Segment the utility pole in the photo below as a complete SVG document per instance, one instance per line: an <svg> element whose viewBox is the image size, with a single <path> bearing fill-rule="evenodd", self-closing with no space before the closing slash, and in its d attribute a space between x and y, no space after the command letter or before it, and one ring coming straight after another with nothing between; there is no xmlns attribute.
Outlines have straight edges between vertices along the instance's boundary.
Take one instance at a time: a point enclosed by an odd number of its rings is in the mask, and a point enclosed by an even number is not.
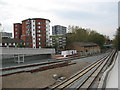
<svg viewBox="0 0 120 90"><path fill-rule="evenodd" d="M4 28L2 28L2 24L0 22L0 32L4 32Z"/></svg>
<svg viewBox="0 0 120 90"><path fill-rule="evenodd" d="M0 33L2 30L2 24L0 22Z"/></svg>
<svg viewBox="0 0 120 90"><path fill-rule="evenodd" d="M2 37L2 24L0 22L0 40Z"/></svg>

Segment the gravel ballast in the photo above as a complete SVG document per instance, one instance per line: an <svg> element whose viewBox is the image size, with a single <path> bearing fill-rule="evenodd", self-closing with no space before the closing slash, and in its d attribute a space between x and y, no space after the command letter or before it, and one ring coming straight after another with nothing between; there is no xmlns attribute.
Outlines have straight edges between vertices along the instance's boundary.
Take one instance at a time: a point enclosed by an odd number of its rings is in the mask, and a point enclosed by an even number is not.
<svg viewBox="0 0 120 90"><path fill-rule="evenodd" d="M53 78L53 74L57 74L58 76L62 76L66 78L68 78L72 75L86 66L90 64L91 63L85 62L76 62L78 63L69 66L61 67L52 69L44 70L46 71L41 71L33 73L31 73L29 72L16 74L2 77L2 84L3 88L43 88L48 86L51 85L57 81L54 79Z"/></svg>

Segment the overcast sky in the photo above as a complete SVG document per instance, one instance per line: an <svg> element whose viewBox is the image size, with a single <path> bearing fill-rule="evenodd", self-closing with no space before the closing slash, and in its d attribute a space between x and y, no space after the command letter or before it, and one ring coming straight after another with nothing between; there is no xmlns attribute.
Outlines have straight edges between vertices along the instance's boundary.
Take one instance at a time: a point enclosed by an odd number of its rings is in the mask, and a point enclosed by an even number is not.
<svg viewBox="0 0 120 90"><path fill-rule="evenodd" d="M50 20L51 22L50 24L51 26L56 25L62 25L68 27L68 25L77 25L84 28L89 28L98 32L102 34L110 36L111 40L112 39L117 27L118 27L118 0L0 0L0 22L5 31L9 32L13 32L13 23L21 23L22 20L30 18L45 18Z"/></svg>

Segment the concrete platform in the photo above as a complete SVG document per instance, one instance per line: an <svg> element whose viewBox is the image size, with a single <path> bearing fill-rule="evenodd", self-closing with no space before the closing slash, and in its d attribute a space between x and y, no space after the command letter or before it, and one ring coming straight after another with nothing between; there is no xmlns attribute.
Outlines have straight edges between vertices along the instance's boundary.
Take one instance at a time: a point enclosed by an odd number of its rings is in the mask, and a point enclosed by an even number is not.
<svg viewBox="0 0 120 90"><path fill-rule="evenodd" d="M114 66L109 75L108 80L107 78L106 88L118 88L120 90L120 86L118 82L118 77L120 74L120 53L119 51L117 59Z"/></svg>

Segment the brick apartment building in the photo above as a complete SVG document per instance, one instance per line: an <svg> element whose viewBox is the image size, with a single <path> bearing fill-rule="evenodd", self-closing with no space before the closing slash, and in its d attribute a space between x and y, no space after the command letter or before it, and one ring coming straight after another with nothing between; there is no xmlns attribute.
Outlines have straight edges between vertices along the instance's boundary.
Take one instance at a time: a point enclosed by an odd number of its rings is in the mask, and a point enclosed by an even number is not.
<svg viewBox="0 0 120 90"><path fill-rule="evenodd" d="M22 31L22 24L20 23L15 23L14 26L14 39L21 39Z"/></svg>
<svg viewBox="0 0 120 90"><path fill-rule="evenodd" d="M50 24L49 26L50 20L41 18L28 18L30 19L26 19L22 21L22 24L16 23L14 25L14 38L16 39L20 39L24 40L26 47L33 48L43 48L47 46L45 45L49 45L50 28Z"/></svg>

